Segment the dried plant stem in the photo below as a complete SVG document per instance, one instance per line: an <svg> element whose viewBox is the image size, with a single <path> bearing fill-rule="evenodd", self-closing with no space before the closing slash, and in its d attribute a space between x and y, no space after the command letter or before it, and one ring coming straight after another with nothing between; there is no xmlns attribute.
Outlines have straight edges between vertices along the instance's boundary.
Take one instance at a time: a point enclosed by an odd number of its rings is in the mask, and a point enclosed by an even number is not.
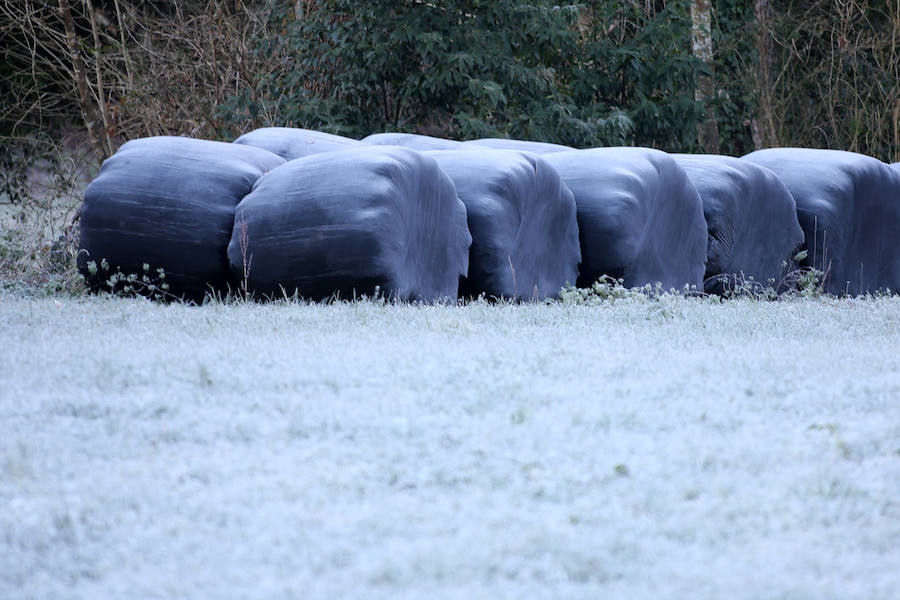
<svg viewBox="0 0 900 600"><path fill-rule="evenodd" d="M67 45L73 68L74 83L79 97L79 104L94 152L97 163L101 164L107 155L96 126L97 122L90 97L85 69L78 48L75 27L70 5L68 0L59 0L59 12L65 28Z"/></svg>

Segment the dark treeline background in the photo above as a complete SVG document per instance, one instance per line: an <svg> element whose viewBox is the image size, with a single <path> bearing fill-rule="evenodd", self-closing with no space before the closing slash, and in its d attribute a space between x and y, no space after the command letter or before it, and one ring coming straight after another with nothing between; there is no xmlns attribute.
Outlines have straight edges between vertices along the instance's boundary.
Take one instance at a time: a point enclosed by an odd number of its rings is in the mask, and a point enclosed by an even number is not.
<svg viewBox="0 0 900 600"><path fill-rule="evenodd" d="M73 123L84 128L99 162L126 140L141 136L170 134L229 140L257 126L282 125L313 128L356 137L379 131L408 131L454 138L505 136L562 143L581 147L619 144L651 146L670 151L703 151L739 155L760 147L799 146L848 149L891 161L900 161L900 0L614 0L573 2L538 0L357 0L0 0L0 135L9 143Z"/></svg>

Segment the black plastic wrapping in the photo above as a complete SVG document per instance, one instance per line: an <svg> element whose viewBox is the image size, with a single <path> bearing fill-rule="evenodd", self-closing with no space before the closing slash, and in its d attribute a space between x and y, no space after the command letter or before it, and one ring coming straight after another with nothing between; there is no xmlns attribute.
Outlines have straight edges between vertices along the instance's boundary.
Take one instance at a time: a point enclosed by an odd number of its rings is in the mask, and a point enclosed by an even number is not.
<svg viewBox="0 0 900 600"><path fill-rule="evenodd" d="M206 292L225 292L230 285L226 249L233 227L234 208L263 173L284 163L280 157L261 149L227 143L176 137L153 137L129 141L104 163L97 178L86 189L80 228L79 268L88 278L94 288L103 288L110 274L120 270L123 275L147 276L153 286L166 283L169 287L165 295L200 301ZM91 273L91 261L97 268L107 263L110 269ZM166 273L163 280L156 271L161 268ZM136 285L146 291L148 286Z"/></svg>
<svg viewBox="0 0 900 600"><path fill-rule="evenodd" d="M702 290L706 259L707 228L699 195L684 171L671 156L657 150L628 147L615 147L546 154L542 157L555 168L575 197L583 261L577 285L589 286L602 275L623 279L627 287L661 284L665 290L693 285Z"/></svg>
<svg viewBox="0 0 900 600"><path fill-rule="evenodd" d="M776 288L781 285L792 263L792 258L802 247L804 235L797 218L795 201L781 179L770 170L754 163L729 156L684 154L674 154L674 158L685 171L699 193L708 230L706 277L706 291L718 293L739 282L747 284L752 280L759 284Z"/></svg>
<svg viewBox="0 0 900 600"><path fill-rule="evenodd" d="M473 149L426 152L454 182L458 195L466 206L472 241L469 257L469 274L460 284L460 296L476 297L483 293L490 297L541 299L556 296L564 285L575 283L581 258L574 198L553 167L535 154L498 150L471 148Z"/></svg>
<svg viewBox="0 0 900 600"><path fill-rule="evenodd" d="M449 177L438 168L436 161L410 149L385 146L364 146L354 149L306 157L289 162L262 177L237 208L234 231L227 252L235 278L243 280L246 265L248 290L259 296L280 296L284 293L317 300L337 296L345 298L379 292L389 298L424 301L456 299L460 275L466 275L471 238L466 223L466 212Z"/></svg>
<svg viewBox="0 0 900 600"><path fill-rule="evenodd" d="M256 129L243 135L234 141L234 143L260 148L276 154L286 160L290 160L316 154L344 150L361 145L360 141L354 139L318 131L299 128L279 127L266 127Z"/></svg>
<svg viewBox="0 0 900 600"><path fill-rule="evenodd" d="M368 136L360 141L364 143L375 145L384 145L405 147L420 151L435 150L452 150L461 147L461 142L447 139L418 134L402 133L377 133Z"/></svg>
<svg viewBox="0 0 900 600"><path fill-rule="evenodd" d="M801 266L810 266L825 272L824 289L830 293L854 295L886 289L900 290L900 171L874 158L846 151L789 148L756 151L743 157L747 161L769 168L780 177L792 194L796 203L799 222L804 231L807 255Z"/></svg>
<svg viewBox="0 0 900 600"><path fill-rule="evenodd" d="M466 147L473 146L477 146L503 150L513 150L530 152L541 155L551 153L565 152L574 150L575 149L564 145L550 143L521 140L501 138L484 138L463 142Z"/></svg>

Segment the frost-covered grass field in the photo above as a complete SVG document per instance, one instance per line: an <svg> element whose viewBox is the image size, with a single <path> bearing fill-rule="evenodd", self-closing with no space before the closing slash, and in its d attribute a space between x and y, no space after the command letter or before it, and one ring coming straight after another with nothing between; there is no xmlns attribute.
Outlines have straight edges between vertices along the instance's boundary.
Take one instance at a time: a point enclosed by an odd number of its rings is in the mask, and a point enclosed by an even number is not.
<svg viewBox="0 0 900 600"><path fill-rule="evenodd" d="M107 298L29 299L0 297L0 599L458 598L785 599L894 600L900 596L900 297L872 300L708 301L675 297L595 306L474 304L464 307L384 306L369 302L338 305L209 305L200 308Z"/></svg>

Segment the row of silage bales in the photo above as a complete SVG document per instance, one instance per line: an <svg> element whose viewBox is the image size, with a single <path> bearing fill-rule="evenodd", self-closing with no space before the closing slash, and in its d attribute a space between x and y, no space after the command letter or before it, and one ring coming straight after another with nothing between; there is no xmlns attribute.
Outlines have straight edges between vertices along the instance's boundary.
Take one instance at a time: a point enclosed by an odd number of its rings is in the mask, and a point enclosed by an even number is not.
<svg viewBox="0 0 900 600"><path fill-rule="evenodd" d="M625 148L578 150L557 144L494 138L450 143L457 152L479 148L489 148L497 158L512 153L540 158L554 169L573 194L581 259L579 274L566 282L588 287L602 275L623 280L628 287L660 284L664 289L702 286L705 261L706 232L699 196L680 169L665 153L647 149ZM363 139L367 142L405 144L415 148L430 148L442 146L447 140L411 134L376 134ZM467 177L470 173L460 172L455 180ZM478 243L478 236L473 230L474 244Z"/></svg>
<svg viewBox="0 0 900 600"><path fill-rule="evenodd" d="M255 146L288 161L260 178L237 204L230 200L232 223L226 254L230 276L212 275L204 290L244 284L260 296L296 292L305 297L372 293L376 288L391 297L420 300L457 297L454 280L461 281L461 294L527 298L551 296L572 278L581 257L579 285L588 285L601 275L621 277L629 287L660 283L665 289L707 285L712 292L725 276L753 277L757 282L777 279L803 239L792 192L793 178L785 182L755 160L713 156L669 155L645 148L612 148L574 151L564 146L514 140L457 141L412 134L375 134L361 141L303 129L264 128L240 137L233 146ZM873 252L876 278L861 279L858 287L832 285L831 291L858 293L884 287L897 288L897 182L889 177L875 187L883 199L853 206L882 205L883 224L864 230L883 242ZM131 235L128 229L143 230L136 216L116 229L91 218L82 221L83 245L93 258L109 249L112 262L126 270L134 266L134 254L118 257L116 244L97 244L99 238ZM103 193L115 181L101 172L100 184L86 194L86 215L96 215ZM132 196L174 219L180 210L169 200L138 194ZM169 256L153 255L169 273L181 274L176 252ZM843 248L827 248L832 262L840 252L851 265L857 258ZM195 298L202 277L194 277L185 296ZM167 174L169 188L177 188L182 172ZM467 260L462 250L470 230L473 238ZM407 219L401 227L387 226L391 219ZM856 220L872 225L871 217Z"/></svg>
<svg viewBox="0 0 900 600"><path fill-rule="evenodd" d="M235 277L242 275L251 255L253 259L246 282L249 289L263 296L299 290L305 297L320 298L334 294L369 293L376 287L390 297L421 300L479 296L542 299L555 296L564 285L575 282L581 257L574 198L555 170L534 154L493 150L484 146L409 134L378 134L359 142L303 129L263 128L240 137L235 143L255 145L277 153L290 163L266 175L237 209L236 228L228 251ZM397 223L408 225L407 236L428 227L429 219L398 218L383 209L380 214L392 217L383 223L366 219L372 214L374 201L384 204L387 197L398 198L409 216L415 203L436 204L427 196L436 188L436 173L449 175L451 192L465 207L462 221L445 216L433 222L441 225L419 239L397 245ZM410 146L422 157L414 169L408 161L387 179L394 184L405 175L419 173L416 185L379 186L377 175L386 173L385 164L354 169L367 158L380 157L395 162L412 154L403 145ZM471 234L467 260L461 269L438 257L440 249L449 243L457 257L461 231ZM426 275L443 277L442 286L410 287L414 270L419 286ZM335 231L346 227L338 241L314 243L325 227ZM392 244L403 250L388 261L384 249ZM423 164L440 166L423 175ZM375 201L367 190L380 190ZM400 255L410 264L400 269ZM242 234L246 247L239 253ZM315 151L328 156L309 157ZM309 160L292 160L303 155Z"/></svg>
<svg viewBox="0 0 900 600"><path fill-rule="evenodd" d="M676 162L662 151L628 148L577 151L565 146L524 141L491 139L461 142L407 134L377 134L362 140L389 149L405 143L435 159L451 178L467 210L468 225L474 239L469 256L468 276L461 281L461 295L540 299L555 295L567 282L588 285L604 274L620 278L630 287L659 284L665 289L702 286L706 259L706 230L700 197ZM243 143L253 143L254 133L239 139ZM310 135L306 132L297 131L298 140ZM279 136L290 135L289 131L277 130ZM326 160L339 160L333 153Z"/></svg>
<svg viewBox="0 0 900 600"><path fill-rule="evenodd" d="M791 270L798 267L813 268L824 274L823 288L830 293L852 295L900 289L900 162L890 165L865 155L833 150L785 148L758 151L741 158L713 155L673 155L699 194L707 230L707 258L704 278L706 291L720 293L726 286L750 282L777 287L786 282ZM590 251L591 224L584 216L601 194L582 177L577 180L562 176L575 193L584 259L578 285L585 285L592 279ZM543 154L546 159L567 150L552 144L512 140L477 140L460 143L504 147ZM608 177L607 167L599 163L587 169L594 172L596 185L609 187L610 198L629 196L622 184L629 178ZM626 277L622 267L604 266L599 270L606 274L626 278L626 286L647 283L645 276ZM441 143L425 136L410 136L397 143ZM802 251L806 255L797 266L792 259ZM609 149L615 154L626 153L625 149ZM678 203L679 194L673 193L670 201ZM695 237L685 236L685 247ZM680 263L685 268L690 260Z"/></svg>
<svg viewBox="0 0 900 600"><path fill-rule="evenodd" d="M404 145L416 149L486 147L539 154L556 169L575 198L582 256L577 286L589 286L602 275L622 280L628 288L659 284L665 289L692 287L718 293L736 280L779 281L784 277L784 264L788 264L803 240L791 196L773 173L731 157L698 155L699 163L690 162L690 155L669 155L655 150L639 148L613 148L574 150L565 146L528 141L491 139L460 142L422 135L385 133L364 138L364 142ZM778 222L766 223L770 217Z"/></svg>

